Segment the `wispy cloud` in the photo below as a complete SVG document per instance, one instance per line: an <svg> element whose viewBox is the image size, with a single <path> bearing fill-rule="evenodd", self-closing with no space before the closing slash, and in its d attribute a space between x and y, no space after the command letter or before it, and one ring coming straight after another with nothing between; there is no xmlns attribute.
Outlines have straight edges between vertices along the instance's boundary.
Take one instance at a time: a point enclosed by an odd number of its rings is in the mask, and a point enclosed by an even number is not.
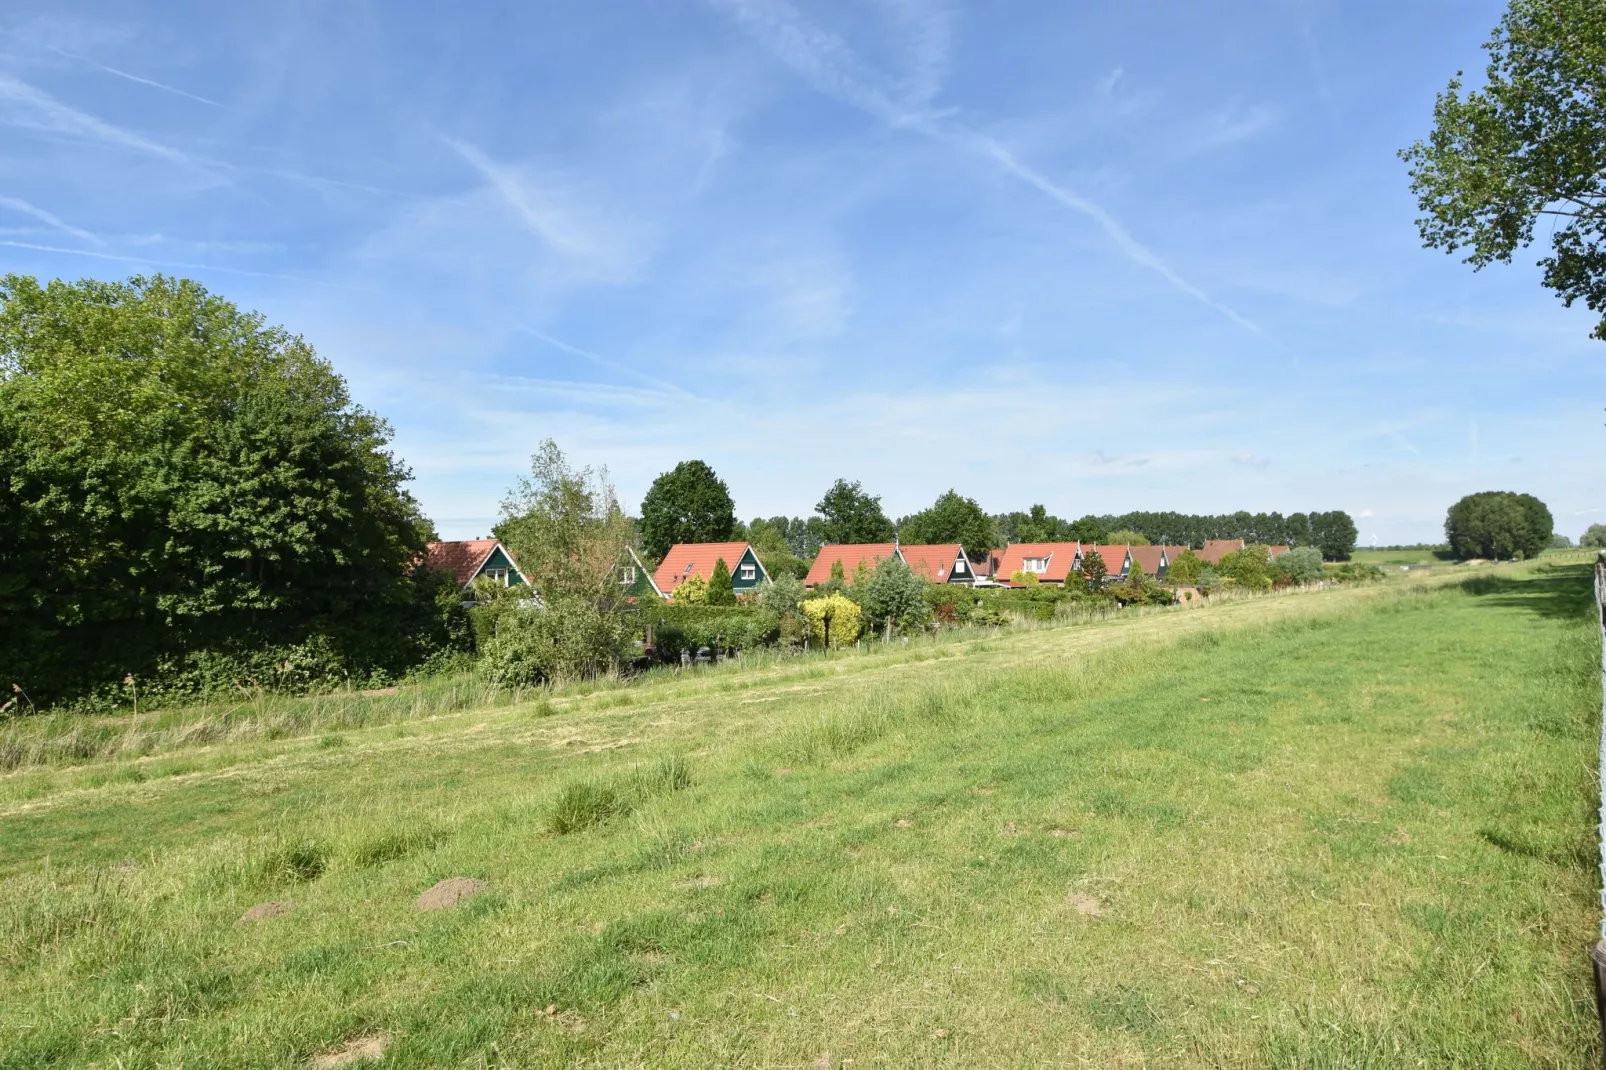
<svg viewBox="0 0 1606 1070"><path fill-rule="evenodd" d="M502 164L471 144L445 137L444 142L485 179L490 188L547 247L600 278L623 279L633 274L640 257L635 244L607 214L594 208L565 184L541 177L534 178L524 169Z"/></svg>
<svg viewBox="0 0 1606 1070"><path fill-rule="evenodd" d="M225 106L219 102L164 83L140 76L105 64L91 58L61 49L54 46L41 44L40 47L63 57L88 66L105 73L139 84L207 105L220 108Z"/></svg>
<svg viewBox="0 0 1606 1070"><path fill-rule="evenodd" d="M1248 330L1261 334L1258 326L1186 279L1101 206L1026 164L1001 142L987 134L930 110L937 86L923 85L924 95L895 91L896 82L863 62L841 37L812 25L786 0L709 0L716 7L729 12L773 54L804 77L816 89L896 128L914 130L953 146L989 158L1009 174L1062 205L1091 219L1126 257L1161 276L1174 287ZM905 80L905 84L922 84L917 80Z"/></svg>
<svg viewBox="0 0 1606 1070"><path fill-rule="evenodd" d="M155 156L176 163L210 172L211 168L188 154L114 125L63 103L41 89L0 72L0 121L14 126L73 136Z"/></svg>
<svg viewBox="0 0 1606 1070"><path fill-rule="evenodd" d="M0 208L7 208L38 220L59 231L96 245L105 244L100 237L84 229L74 226L48 211L19 198L4 195L0 195Z"/></svg>
<svg viewBox="0 0 1606 1070"><path fill-rule="evenodd" d="M108 261L141 264L187 271L214 272L251 277L282 280L344 290L373 292L371 288L351 285L301 276L243 269L221 265L171 261L133 255L125 255L89 250L75 249L11 240L0 240L0 246L54 254L84 257Z"/></svg>
<svg viewBox="0 0 1606 1070"><path fill-rule="evenodd" d="M682 398L693 398L697 396L680 387L638 371L626 365L586 349L571 344L550 335L527 326L521 326L522 330L543 342L553 347L574 355L580 356L610 370L641 380L671 395Z"/></svg>
<svg viewBox="0 0 1606 1070"><path fill-rule="evenodd" d="M1255 104L1247 107L1223 109L1208 116L1196 127L1192 140L1196 147L1202 149L1221 148L1249 141L1276 124L1280 118L1280 112L1267 104Z"/></svg>

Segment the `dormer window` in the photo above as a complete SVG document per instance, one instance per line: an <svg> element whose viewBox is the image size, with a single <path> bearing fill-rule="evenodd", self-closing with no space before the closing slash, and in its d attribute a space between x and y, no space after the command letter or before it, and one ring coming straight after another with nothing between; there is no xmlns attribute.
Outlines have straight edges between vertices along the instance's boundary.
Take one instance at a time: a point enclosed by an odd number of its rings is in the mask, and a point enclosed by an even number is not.
<svg viewBox="0 0 1606 1070"><path fill-rule="evenodd" d="M1041 574L1047 571L1049 560L1047 557L1026 557L1023 562L1023 571L1036 574Z"/></svg>

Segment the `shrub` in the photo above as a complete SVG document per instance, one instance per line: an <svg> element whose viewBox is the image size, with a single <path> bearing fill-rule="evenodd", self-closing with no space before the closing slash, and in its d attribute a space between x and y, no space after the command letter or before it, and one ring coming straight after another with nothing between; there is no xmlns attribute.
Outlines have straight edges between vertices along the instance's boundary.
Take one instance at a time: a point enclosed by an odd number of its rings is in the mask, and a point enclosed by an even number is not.
<svg viewBox="0 0 1606 1070"><path fill-rule="evenodd" d="M884 631L889 635L894 628L905 630L922 628L929 617L925 601L926 580L913 572L905 562L896 557L889 557L878 564L874 570L855 586L855 594L871 627Z"/></svg>
<svg viewBox="0 0 1606 1070"><path fill-rule="evenodd" d="M506 685L528 685L553 680L590 678L614 672L627 657L625 623L619 615L602 611L581 599L566 599L538 607L528 603L518 611L502 618L496 635L487 643L484 653L485 670L492 679Z"/></svg>
<svg viewBox="0 0 1606 1070"><path fill-rule="evenodd" d="M1224 580L1230 580L1243 589L1253 591L1263 591L1271 589L1272 581L1269 569L1269 554L1266 546L1251 544L1238 551L1224 555L1216 569Z"/></svg>
<svg viewBox="0 0 1606 1070"><path fill-rule="evenodd" d="M695 653L704 648L719 651L754 649L775 641L780 631L780 617L764 607L714 607L699 605L686 606L677 603L650 610L642 623L652 627L655 651L660 658L675 659L683 652Z"/></svg>
<svg viewBox="0 0 1606 1070"><path fill-rule="evenodd" d="M1606 548L1606 524L1592 524L1579 539L1579 546L1586 548Z"/></svg>
<svg viewBox="0 0 1606 1070"><path fill-rule="evenodd" d="M1151 545L1149 538L1138 532L1130 530L1117 530L1109 532L1102 542L1109 545L1119 545L1146 546Z"/></svg>
<svg viewBox="0 0 1606 1070"><path fill-rule="evenodd" d="M1205 567L1204 562L1188 548L1168 563L1167 580L1178 585L1196 585Z"/></svg>
<svg viewBox="0 0 1606 1070"><path fill-rule="evenodd" d="M671 598L678 605L707 605L709 588L708 581L699 575L695 574L688 577L673 591Z"/></svg>
<svg viewBox="0 0 1606 1070"><path fill-rule="evenodd" d="M1290 550L1273 559L1270 565L1270 571L1274 584L1278 586L1313 583L1322 580L1325 576L1321 551L1314 547L1307 546Z"/></svg>
<svg viewBox="0 0 1606 1070"><path fill-rule="evenodd" d="M858 604L840 594L835 594L822 598L814 598L801 603L801 608L810 625L814 641L826 646L828 634L830 647L841 647L853 644L860 634L862 611Z"/></svg>
<svg viewBox="0 0 1606 1070"><path fill-rule="evenodd" d="M1035 587L1041 583L1037 573L1024 570L1016 570L1010 574L1009 581L1013 584L1026 587Z"/></svg>

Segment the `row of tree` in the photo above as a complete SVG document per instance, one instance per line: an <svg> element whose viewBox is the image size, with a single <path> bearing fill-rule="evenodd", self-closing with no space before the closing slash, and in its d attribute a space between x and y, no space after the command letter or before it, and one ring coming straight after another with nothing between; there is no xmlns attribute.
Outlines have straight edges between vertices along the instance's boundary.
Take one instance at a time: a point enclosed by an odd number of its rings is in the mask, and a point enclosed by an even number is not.
<svg viewBox="0 0 1606 1070"><path fill-rule="evenodd" d="M704 461L684 461L654 481L642 504L640 524L643 553L659 561L675 543L748 540L763 554L787 554L802 560L811 559L825 543L875 543L898 539L911 545L959 543L975 555L1015 542L1079 541L1201 546L1207 539L1240 539L1251 543L1317 547L1328 560L1347 560L1355 547L1357 531L1353 520L1343 511L1284 514L1239 512L1212 517L1168 512L1140 512L1066 520L1048 514L1043 505L1033 505L1029 511L990 515L975 501L948 489L928 509L893 520L884 513L880 497L867 492L861 483L838 479L816 503L814 516L757 518L746 524L738 521L728 487Z"/></svg>

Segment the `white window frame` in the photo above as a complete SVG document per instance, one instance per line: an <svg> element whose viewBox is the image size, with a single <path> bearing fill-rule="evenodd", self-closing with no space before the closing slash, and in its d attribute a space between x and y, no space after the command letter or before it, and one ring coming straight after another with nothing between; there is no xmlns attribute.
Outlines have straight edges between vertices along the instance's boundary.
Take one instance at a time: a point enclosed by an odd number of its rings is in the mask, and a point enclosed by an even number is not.
<svg viewBox="0 0 1606 1070"><path fill-rule="evenodd" d="M507 587L510 583L510 569L487 568L483 570L481 574L502 586Z"/></svg>
<svg viewBox="0 0 1606 1070"><path fill-rule="evenodd" d="M739 566L739 578L743 580L752 580L757 578L757 569L755 565L751 564L744 564Z"/></svg>
<svg viewBox="0 0 1606 1070"><path fill-rule="evenodd" d="M1037 574L1045 573L1048 569L1049 557L1029 557L1023 559L1023 564L1022 571Z"/></svg>

